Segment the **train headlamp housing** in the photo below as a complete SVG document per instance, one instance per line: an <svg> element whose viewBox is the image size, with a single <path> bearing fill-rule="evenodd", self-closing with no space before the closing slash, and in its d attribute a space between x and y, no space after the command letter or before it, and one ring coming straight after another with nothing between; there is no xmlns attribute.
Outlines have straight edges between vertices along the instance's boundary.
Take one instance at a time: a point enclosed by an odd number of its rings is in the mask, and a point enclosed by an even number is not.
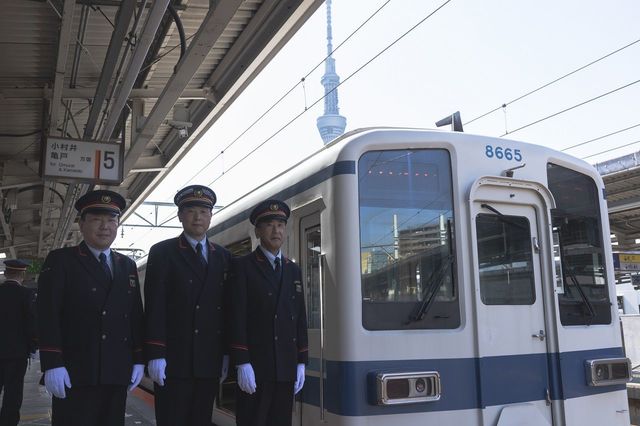
<svg viewBox="0 0 640 426"><path fill-rule="evenodd" d="M587 382L589 386L606 386L618 384L625 384L631 380L631 361L627 358L608 358L604 359L586 360L585 365Z"/></svg>
<svg viewBox="0 0 640 426"><path fill-rule="evenodd" d="M376 378L377 400L377 405L388 405L407 404L440 400L441 394L441 384L439 372L430 372L383 373L377 374Z"/></svg>

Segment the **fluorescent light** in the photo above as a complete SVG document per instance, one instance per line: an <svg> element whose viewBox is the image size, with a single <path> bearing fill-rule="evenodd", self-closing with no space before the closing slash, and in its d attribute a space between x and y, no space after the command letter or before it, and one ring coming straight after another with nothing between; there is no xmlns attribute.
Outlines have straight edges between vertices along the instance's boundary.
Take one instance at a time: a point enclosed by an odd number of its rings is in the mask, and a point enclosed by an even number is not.
<svg viewBox="0 0 640 426"><path fill-rule="evenodd" d="M0 252L0 259L5 259L6 257L6 253L4 252Z"/></svg>

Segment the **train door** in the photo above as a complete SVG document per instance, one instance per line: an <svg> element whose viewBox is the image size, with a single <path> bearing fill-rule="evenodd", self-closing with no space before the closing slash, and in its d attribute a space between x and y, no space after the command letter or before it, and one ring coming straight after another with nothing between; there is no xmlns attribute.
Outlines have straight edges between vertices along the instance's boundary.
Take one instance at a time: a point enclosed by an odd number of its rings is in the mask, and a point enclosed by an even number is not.
<svg viewBox="0 0 640 426"><path fill-rule="evenodd" d="M293 425L312 425L321 422L321 413L319 408L322 404L323 384L320 378L324 373L321 367L323 356L322 349L323 345L322 318L322 292L321 280L323 256L321 241L320 212L300 218L300 258L305 288L305 299L307 314L309 349L309 362L306 369L306 379L303 389L296 397Z"/></svg>
<svg viewBox="0 0 640 426"><path fill-rule="evenodd" d="M478 356L479 400L484 425L508 426L517 424L542 426L553 424L551 397L550 367L547 354L547 325L545 319L545 288L551 289L553 284L545 281L541 260L549 254L543 243L549 240L544 235L548 217L545 202L530 188L484 184L477 182L471 198L472 249L474 254L475 295Z"/></svg>

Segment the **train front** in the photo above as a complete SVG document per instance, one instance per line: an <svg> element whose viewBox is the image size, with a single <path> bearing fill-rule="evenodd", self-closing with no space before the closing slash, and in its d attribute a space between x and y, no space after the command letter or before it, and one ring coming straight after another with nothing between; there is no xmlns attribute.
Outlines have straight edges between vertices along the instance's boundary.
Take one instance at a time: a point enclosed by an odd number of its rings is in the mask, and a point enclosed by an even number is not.
<svg viewBox="0 0 640 426"><path fill-rule="evenodd" d="M322 221L332 238L326 241L322 283L323 321L311 367L313 376L306 391L307 406L303 424L385 425L444 424L485 425L630 425L625 385L631 368L623 352L617 313L612 299L615 294L608 227L602 181L590 165L546 148L508 140L434 131L382 130L365 132L341 144L339 161L354 162L353 174L334 179L331 186L330 218Z"/></svg>

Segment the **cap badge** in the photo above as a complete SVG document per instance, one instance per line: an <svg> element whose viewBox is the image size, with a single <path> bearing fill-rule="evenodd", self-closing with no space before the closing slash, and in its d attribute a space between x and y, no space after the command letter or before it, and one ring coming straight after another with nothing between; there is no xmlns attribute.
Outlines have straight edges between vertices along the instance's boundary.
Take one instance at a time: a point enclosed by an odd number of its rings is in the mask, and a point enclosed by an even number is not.
<svg viewBox="0 0 640 426"><path fill-rule="evenodd" d="M194 195L199 198L203 196L203 191L200 189L198 189L194 191Z"/></svg>
<svg viewBox="0 0 640 426"><path fill-rule="evenodd" d="M104 203L110 203L111 201L111 197L107 195L103 195L101 198L101 201Z"/></svg>
<svg viewBox="0 0 640 426"><path fill-rule="evenodd" d="M279 206L276 204L271 204L270 206L270 210L272 211L276 211L279 210Z"/></svg>

